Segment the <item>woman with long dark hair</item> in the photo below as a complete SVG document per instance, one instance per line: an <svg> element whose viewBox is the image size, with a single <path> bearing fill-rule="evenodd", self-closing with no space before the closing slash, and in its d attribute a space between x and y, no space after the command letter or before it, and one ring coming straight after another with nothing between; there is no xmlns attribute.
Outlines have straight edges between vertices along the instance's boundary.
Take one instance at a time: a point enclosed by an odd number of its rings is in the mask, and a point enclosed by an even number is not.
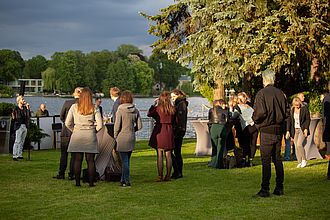
<svg viewBox="0 0 330 220"><path fill-rule="evenodd" d="M187 109L188 103L186 99L186 95L183 91L178 89L174 89L171 93L171 98L174 104L175 108L175 122L173 127L174 131L174 138L175 146L173 151L172 152L172 158L173 170L174 170L172 175L171 178L175 179L184 177L183 176L183 161L181 151L183 139L186 131L187 121Z"/></svg>
<svg viewBox="0 0 330 220"><path fill-rule="evenodd" d="M68 152L72 152L74 155L74 171L76 183L76 186L80 186L81 167L84 154L87 162L87 166L89 181L89 186L94 186L95 174L96 173L95 168L94 158L96 153L98 153L98 149L96 133L98 131L102 128L103 124L102 119L100 112L96 109L93 103L91 90L87 86L81 90L79 101L71 106L65 121L65 125L68 129L72 131L72 135L69 143Z"/></svg>
<svg viewBox="0 0 330 220"><path fill-rule="evenodd" d="M150 108L148 112L147 116L155 119L155 123L153 131L150 138L149 145L157 150L157 159L158 177L155 181L170 181L171 177L171 170L172 164L171 155L171 151L174 147L174 142L173 127L172 127L174 120L175 109L171 103L170 96L169 92L164 91ZM166 175L163 179L163 154L165 154L166 160Z"/></svg>

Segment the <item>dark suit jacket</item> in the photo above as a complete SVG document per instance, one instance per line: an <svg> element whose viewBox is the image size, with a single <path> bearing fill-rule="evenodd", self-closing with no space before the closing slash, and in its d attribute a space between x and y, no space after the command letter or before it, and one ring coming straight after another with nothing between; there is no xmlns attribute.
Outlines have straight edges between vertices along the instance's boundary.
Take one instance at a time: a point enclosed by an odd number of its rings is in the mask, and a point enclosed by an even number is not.
<svg viewBox="0 0 330 220"><path fill-rule="evenodd" d="M324 97L323 102L323 107L322 111L323 119L323 141L326 142L330 142L330 93L329 93Z"/></svg>
<svg viewBox="0 0 330 220"><path fill-rule="evenodd" d="M63 123L61 134L62 137L70 137L72 133L65 125L65 121L69 110L74 103L76 103L76 99L71 99L73 100L67 100L63 105L60 115L60 119Z"/></svg>
<svg viewBox="0 0 330 220"><path fill-rule="evenodd" d="M112 121L114 124L116 117L116 113L118 108L120 104L120 98L118 97L114 103L113 106L111 113L112 115Z"/></svg>

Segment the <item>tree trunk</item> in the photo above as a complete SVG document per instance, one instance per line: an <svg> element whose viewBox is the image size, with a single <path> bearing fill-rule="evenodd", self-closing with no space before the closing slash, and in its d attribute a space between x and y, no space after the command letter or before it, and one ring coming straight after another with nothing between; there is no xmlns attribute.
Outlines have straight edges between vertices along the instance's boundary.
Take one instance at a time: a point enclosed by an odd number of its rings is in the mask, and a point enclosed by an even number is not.
<svg viewBox="0 0 330 220"><path fill-rule="evenodd" d="M217 81L216 79L216 83L217 87L214 90L214 100L224 99L225 101L225 95L224 84L222 80L218 79Z"/></svg>
<svg viewBox="0 0 330 220"><path fill-rule="evenodd" d="M319 61L317 57L315 55L312 60L311 68L310 73L310 78L311 80L315 80L317 83L320 79L319 71Z"/></svg>
<svg viewBox="0 0 330 220"><path fill-rule="evenodd" d="M251 81L252 77L252 73L248 72L250 73L245 73L243 78L242 81L242 91L247 93L250 94L251 94L252 89L252 85Z"/></svg>

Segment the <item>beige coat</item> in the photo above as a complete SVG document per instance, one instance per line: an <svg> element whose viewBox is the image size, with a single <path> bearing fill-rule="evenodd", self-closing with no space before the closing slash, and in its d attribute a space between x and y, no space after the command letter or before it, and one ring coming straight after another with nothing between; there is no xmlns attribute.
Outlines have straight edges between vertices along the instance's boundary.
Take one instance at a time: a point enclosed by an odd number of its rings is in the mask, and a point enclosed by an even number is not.
<svg viewBox="0 0 330 220"><path fill-rule="evenodd" d="M97 141L96 132L102 128L103 124L100 112L96 108L93 114L87 115L81 115L78 111L78 104L73 104L70 109L66 118L65 124L68 129L72 131L72 135L69 143L68 152L78 152L95 153L99 153L98 148Z"/></svg>
<svg viewBox="0 0 330 220"><path fill-rule="evenodd" d="M133 150L135 146L135 133L136 131L141 129L142 127L142 123L141 118L139 112L135 107L134 105L129 103L127 103L119 105L118 109L116 113L116 120L114 126L114 138L116 139L117 143L117 150L120 152L126 152L133 151Z"/></svg>

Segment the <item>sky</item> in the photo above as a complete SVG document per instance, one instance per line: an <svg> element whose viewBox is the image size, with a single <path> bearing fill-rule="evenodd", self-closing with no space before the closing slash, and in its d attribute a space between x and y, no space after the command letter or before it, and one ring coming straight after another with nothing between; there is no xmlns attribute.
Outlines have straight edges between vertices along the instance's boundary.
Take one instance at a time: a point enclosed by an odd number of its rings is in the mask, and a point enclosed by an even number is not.
<svg viewBox="0 0 330 220"><path fill-rule="evenodd" d="M19 51L24 60L29 59L37 55L41 55L49 59L54 52L60 52L70 50L80 50L85 53L107 49L112 51L122 44L132 44L138 47L144 51L144 55L149 56L152 50L149 46L157 39L147 33L149 21L138 14L141 11L153 16L158 13L160 9L174 3L174 0L0 0L0 49L7 49Z"/></svg>

